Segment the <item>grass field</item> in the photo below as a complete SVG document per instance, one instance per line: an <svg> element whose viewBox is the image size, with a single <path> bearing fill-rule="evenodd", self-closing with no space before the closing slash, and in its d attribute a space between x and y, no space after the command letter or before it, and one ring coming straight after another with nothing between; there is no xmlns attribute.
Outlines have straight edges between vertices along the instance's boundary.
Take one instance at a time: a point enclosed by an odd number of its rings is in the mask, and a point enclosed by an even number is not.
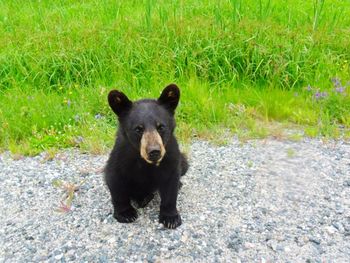
<svg viewBox="0 0 350 263"><path fill-rule="evenodd" d="M113 141L117 121L108 106L106 97L110 89L117 88L125 92L133 99L144 97L157 97L164 86L173 81L181 87L182 96L177 115L178 125L177 135L184 141L194 136L224 141L228 129L243 138L257 137L280 134L280 127L298 126L311 136L323 135L327 137L350 136L350 2L337 0L331 1L322 0L308 1L297 0L283 1L272 0L178 1L113 1L105 0L67 1L40 1L0 0L0 149L22 154L35 154L44 150L54 151L58 148L77 146L83 150L97 153L109 148Z"/></svg>

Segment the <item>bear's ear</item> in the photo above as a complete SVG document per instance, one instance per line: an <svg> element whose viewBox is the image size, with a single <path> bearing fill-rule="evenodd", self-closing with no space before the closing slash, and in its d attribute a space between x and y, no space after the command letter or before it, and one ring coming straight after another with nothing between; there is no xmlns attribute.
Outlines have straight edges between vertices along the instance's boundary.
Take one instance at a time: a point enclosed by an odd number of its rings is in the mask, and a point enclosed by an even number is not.
<svg viewBox="0 0 350 263"><path fill-rule="evenodd" d="M173 114L178 104L180 97L180 91L176 84L169 84L162 92L162 93L158 99L158 102L162 105L163 105Z"/></svg>
<svg viewBox="0 0 350 263"><path fill-rule="evenodd" d="M132 107L132 103L127 97L125 94L117 90L113 90L109 92L108 97L108 101L110 106L115 113L119 116L130 109Z"/></svg>

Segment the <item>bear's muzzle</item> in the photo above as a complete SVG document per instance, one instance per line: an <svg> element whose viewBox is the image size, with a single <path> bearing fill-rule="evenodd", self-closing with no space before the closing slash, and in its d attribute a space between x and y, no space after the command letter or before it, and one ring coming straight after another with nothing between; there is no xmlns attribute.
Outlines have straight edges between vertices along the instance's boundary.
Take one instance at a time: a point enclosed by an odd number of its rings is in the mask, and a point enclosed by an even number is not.
<svg viewBox="0 0 350 263"><path fill-rule="evenodd" d="M163 144L162 138L156 130L152 130L154 131L145 131L143 134L141 139L140 152L141 157L147 162L151 164L154 164L159 165L165 154L165 148Z"/></svg>

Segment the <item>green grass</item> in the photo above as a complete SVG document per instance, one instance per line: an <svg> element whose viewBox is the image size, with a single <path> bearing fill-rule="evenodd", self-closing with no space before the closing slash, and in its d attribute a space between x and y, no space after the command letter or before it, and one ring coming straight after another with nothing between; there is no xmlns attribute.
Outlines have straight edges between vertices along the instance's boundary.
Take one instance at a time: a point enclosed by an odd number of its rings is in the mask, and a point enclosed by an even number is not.
<svg viewBox="0 0 350 263"><path fill-rule="evenodd" d="M224 143L227 130L237 133L241 138L260 137L279 132L274 128L277 121L284 127L299 126L310 136L324 135L329 137L350 136L350 86L340 94L336 92L330 79L337 76L344 84L350 80L350 2L337 0L294 1L261 0L194 1L157 1L153 0L137 1L68 1L30 1L0 0L0 149L23 154L35 154L44 150L76 146L88 152L102 152L111 147L117 121L108 107L106 99L109 89L118 88L128 94L130 98L157 97L164 86L173 81L181 87L182 97L177 115L179 136L183 142L195 136ZM315 99L317 89L329 92L327 97ZM306 85L314 87L311 91L305 90Z"/></svg>

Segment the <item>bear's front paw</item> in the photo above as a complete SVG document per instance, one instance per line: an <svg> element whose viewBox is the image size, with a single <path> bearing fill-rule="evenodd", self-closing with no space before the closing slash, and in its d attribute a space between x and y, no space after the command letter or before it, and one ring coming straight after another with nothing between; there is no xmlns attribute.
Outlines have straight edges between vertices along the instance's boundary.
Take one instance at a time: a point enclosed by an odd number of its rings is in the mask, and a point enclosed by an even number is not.
<svg viewBox="0 0 350 263"><path fill-rule="evenodd" d="M165 227L170 229L174 229L181 225L181 223L182 223L180 214L176 214L175 216L168 216L160 215L159 218L159 223L162 223Z"/></svg>
<svg viewBox="0 0 350 263"><path fill-rule="evenodd" d="M138 217L137 212L134 208L131 208L121 213L118 213L115 211L113 216L118 222L123 223L130 223L134 222L137 218Z"/></svg>

